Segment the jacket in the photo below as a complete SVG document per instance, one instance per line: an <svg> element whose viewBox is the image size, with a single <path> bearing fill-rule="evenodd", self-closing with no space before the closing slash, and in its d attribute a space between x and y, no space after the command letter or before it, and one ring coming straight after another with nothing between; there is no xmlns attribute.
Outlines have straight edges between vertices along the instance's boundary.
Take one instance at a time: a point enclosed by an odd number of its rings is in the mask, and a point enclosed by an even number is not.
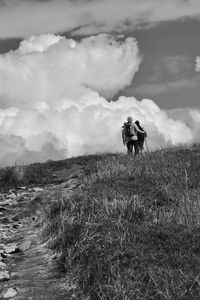
<svg viewBox="0 0 200 300"><path fill-rule="evenodd" d="M144 131L140 130L136 124L134 123L130 123L130 129L131 131L134 135L131 137L127 137L125 133L125 125L121 128L123 128L122 131L122 136L123 144L124 144L132 140L138 140L137 133L140 132L138 133L143 133L144 135Z"/></svg>

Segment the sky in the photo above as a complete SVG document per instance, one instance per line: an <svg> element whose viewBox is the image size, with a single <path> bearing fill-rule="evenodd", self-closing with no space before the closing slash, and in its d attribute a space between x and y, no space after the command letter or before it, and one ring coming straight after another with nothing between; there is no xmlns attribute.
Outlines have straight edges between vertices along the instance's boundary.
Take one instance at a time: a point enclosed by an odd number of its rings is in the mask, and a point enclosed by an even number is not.
<svg viewBox="0 0 200 300"><path fill-rule="evenodd" d="M119 128L126 115L132 113L136 118L140 118L151 134L150 147L154 148L169 144L194 141L198 138L200 130L200 100L200 73L200 41L199 37L200 25L200 0L171 0L165 1L153 0L10 0L0 0L0 145L3 150L0 156L0 162L9 163L16 160L28 162L43 161L47 158L58 159L75 155L114 150L123 151L119 144L119 131L112 133L110 123L116 123ZM109 133L103 139L104 131ZM92 125L94 118L96 123Z"/></svg>

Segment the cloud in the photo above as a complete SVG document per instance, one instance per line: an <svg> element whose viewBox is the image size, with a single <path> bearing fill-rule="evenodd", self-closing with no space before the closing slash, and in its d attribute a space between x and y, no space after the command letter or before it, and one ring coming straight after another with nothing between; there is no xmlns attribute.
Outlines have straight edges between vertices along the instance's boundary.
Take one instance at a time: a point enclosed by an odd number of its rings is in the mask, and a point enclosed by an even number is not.
<svg viewBox="0 0 200 300"><path fill-rule="evenodd" d="M198 72L200 71L200 57L198 56L197 55L196 60L195 71Z"/></svg>
<svg viewBox="0 0 200 300"><path fill-rule="evenodd" d="M177 55L173 56L167 56L163 57L161 62L159 63L159 67L163 69L164 67L164 71L168 72L167 73L175 78L181 78L186 75L186 72L191 71L193 71L193 64L189 56L185 55Z"/></svg>
<svg viewBox="0 0 200 300"><path fill-rule="evenodd" d="M6 0L1 7L0 14L0 38L27 37L31 35L47 33L51 32L55 33L68 31L73 33L73 35L89 35L104 32L126 32L142 26L148 27L166 21L188 18L200 18L200 4L199 0L188 0L190 1L174 0L163 1L157 0L103 0L99 1L95 0L87 1L88 0L78 1L63 0L37 1Z"/></svg>
<svg viewBox="0 0 200 300"><path fill-rule="evenodd" d="M135 119L139 119L147 130L149 135L149 145L153 150L157 147L184 142L191 142L195 137L192 129L187 126L184 122L171 119L152 100L144 99L140 102L133 97L120 97L116 102L107 100L131 82L141 63L137 42L134 38L128 38L124 41L118 40L107 34L101 34L83 39L79 42L59 36L49 35L35 36L23 41L17 50L0 55L0 143L1 147L0 162L12 163L16 161L26 162L41 161L51 158L58 159L77 155L108 151L124 151L121 140L121 126L129 114Z"/></svg>
<svg viewBox="0 0 200 300"><path fill-rule="evenodd" d="M189 79L184 78L173 81L154 82L147 82L139 85L134 88L134 92L137 94L147 95L151 95L151 96L171 91L179 90L183 88L193 88L199 85L199 78L200 77L196 76Z"/></svg>
<svg viewBox="0 0 200 300"><path fill-rule="evenodd" d="M20 44L19 49L0 56L0 98L7 100L3 102L3 107L18 103L18 105L25 106L35 106L39 103L46 103L53 106L59 106L62 101L63 95L71 99L77 99L91 88L104 96L111 97L131 82L133 76L138 69L141 60L139 56L137 43L134 38L127 38L124 43L116 41L112 36L104 34L83 39L81 44L71 39L67 39L49 34L30 38ZM28 94L29 102L26 101ZM55 97L58 101L55 103Z"/></svg>
<svg viewBox="0 0 200 300"><path fill-rule="evenodd" d="M153 70L151 74L147 77L146 81L134 87L130 88L134 92L138 95L149 96L165 93L169 91L174 91L187 88L193 88L199 86L199 76L196 75L194 71L194 64L189 56L185 55L177 55L173 56L165 56L159 59L155 60L151 62Z"/></svg>
<svg viewBox="0 0 200 300"><path fill-rule="evenodd" d="M185 123L188 127L192 129L193 135L193 141L195 142L199 142L200 130L200 109L188 108L180 108L178 109L171 109L167 111L166 112L169 117L177 121L178 120Z"/></svg>

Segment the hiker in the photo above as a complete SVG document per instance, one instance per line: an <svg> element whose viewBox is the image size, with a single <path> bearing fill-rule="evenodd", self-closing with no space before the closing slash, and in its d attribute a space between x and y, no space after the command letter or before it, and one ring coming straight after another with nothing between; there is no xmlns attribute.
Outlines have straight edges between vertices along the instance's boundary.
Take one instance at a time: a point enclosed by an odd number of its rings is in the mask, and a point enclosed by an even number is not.
<svg viewBox="0 0 200 300"><path fill-rule="evenodd" d="M135 123L140 130L144 132L142 133L138 131L137 134L138 140L139 152L140 150L141 154L144 149L144 143L146 136L147 138L147 134L146 132L141 126L139 121L137 121L139 120L135 121Z"/></svg>
<svg viewBox="0 0 200 300"><path fill-rule="evenodd" d="M128 117L127 120L122 127L122 134L123 144L127 146L127 154L131 155L133 152L133 146L134 148L135 155L139 154L139 149L137 133L139 132L144 135L144 131L140 130L137 125L138 124L133 123L133 121L132 117Z"/></svg>

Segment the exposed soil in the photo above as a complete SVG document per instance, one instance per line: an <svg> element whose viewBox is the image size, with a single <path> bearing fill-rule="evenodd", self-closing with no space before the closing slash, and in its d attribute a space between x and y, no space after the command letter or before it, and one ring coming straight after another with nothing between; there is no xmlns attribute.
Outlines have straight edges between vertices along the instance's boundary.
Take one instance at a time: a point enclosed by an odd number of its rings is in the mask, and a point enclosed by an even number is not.
<svg viewBox="0 0 200 300"><path fill-rule="evenodd" d="M61 197L71 193L79 187L81 183L82 174L81 168L76 166L76 168L58 171L54 173L55 182L49 185L37 187L22 187L17 189L13 189L0 194L0 235L1 239L0 244L0 299L29 300L38 300L42 299L55 300L70 299L69 292L67 287L65 278L57 274L50 264L52 255L39 238L41 213L43 207L58 197Z"/></svg>

